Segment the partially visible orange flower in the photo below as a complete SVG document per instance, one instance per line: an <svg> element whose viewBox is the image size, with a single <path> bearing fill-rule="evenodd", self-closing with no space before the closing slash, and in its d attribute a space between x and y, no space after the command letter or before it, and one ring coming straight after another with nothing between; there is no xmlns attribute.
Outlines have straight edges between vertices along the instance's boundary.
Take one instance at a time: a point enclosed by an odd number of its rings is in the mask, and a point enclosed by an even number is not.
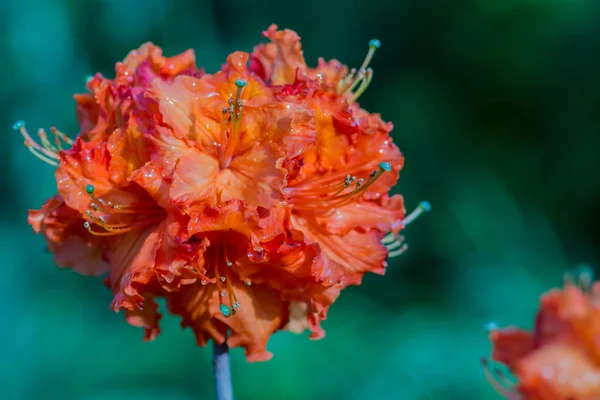
<svg viewBox="0 0 600 400"><path fill-rule="evenodd" d="M39 210L30 212L29 223L45 237L58 265L94 276L109 272L105 281L114 293L113 309L125 309L128 322L144 328L146 341L159 334L157 297L166 297L168 310L182 317L182 325L191 327L201 347L210 339L235 347L244 347L248 361L262 361L272 357L266 348L269 337L278 330L311 331L311 338L323 337L322 321L343 288L360 283L365 272L384 273L388 257L398 256L407 248L398 233L429 206L425 202L406 217L402 196L388 194L398 178L404 159L390 137L392 125L360 108L356 101L373 77L368 64L379 43L372 40L366 61L358 71L350 71L338 61L320 61L316 69L305 65L298 34L271 26L265 33L272 43L259 45L252 54L233 52L217 74L205 74L195 66L192 51L170 58L163 57L159 48L147 43L116 65L117 77L111 80L97 75L87 83L91 93L75 96L81 130L74 142L54 128L55 144L40 130L41 144L34 143L22 124L15 126L25 137L28 148L40 158L55 166L58 194Z"/></svg>
<svg viewBox="0 0 600 400"><path fill-rule="evenodd" d="M506 365L514 373L519 381L514 385L484 359L484 369L488 379L497 391L507 399L548 400L553 399L592 400L600 398L600 306L600 282L591 283L590 275L585 273L577 283L568 278L563 289L553 289L542 296L533 332L512 327L492 330L489 335L493 345L491 358Z"/></svg>

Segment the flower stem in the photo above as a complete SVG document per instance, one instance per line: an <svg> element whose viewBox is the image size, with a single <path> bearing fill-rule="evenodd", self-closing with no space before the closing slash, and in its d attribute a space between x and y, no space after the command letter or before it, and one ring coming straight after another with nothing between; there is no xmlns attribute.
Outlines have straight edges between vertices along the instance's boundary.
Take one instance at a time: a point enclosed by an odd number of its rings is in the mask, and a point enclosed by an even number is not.
<svg viewBox="0 0 600 400"><path fill-rule="evenodd" d="M230 363L227 343L220 344L213 340L213 362L217 400L233 400L233 393L231 380Z"/></svg>

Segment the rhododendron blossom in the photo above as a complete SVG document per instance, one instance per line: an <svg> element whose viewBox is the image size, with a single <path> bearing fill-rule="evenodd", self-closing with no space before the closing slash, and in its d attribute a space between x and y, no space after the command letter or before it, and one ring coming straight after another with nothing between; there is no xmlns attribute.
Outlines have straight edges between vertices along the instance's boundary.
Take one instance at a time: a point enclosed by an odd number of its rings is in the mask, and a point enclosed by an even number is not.
<svg viewBox="0 0 600 400"><path fill-rule="evenodd" d="M192 50L166 59L159 48L149 43L130 53L122 63L117 63L115 80L98 74L87 81L88 93L75 96L80 132L74 140L53 128L53 141L40 129L40 144L31 139L22 122L15 126L25 137L27 147L38 157L55 166L58 194L28 216L30 225L45 238L57 264L87 275L102 275L114 294L113 309L124 309L128 323L145 329L145 340L153 340L159 333L159 314L156 297L165 297L169 311L182 317L182 325L191 327L201 347L210 339L234 347L243 347L250 362L270 359L266 344L275 331L311 332L311 338L321 338L328 309L345 287L360 284L365 272L385 273L387 258L399 255L407 248L398 233L429 206L424 202L406 217L402 196L388 194L398 178L404 159L390 136L392 124L360 108L357 101L374 76L368 65L380 42L370 41L368 54L361 68L350 70L339 62L319 60L316 68L306 66L298 34L289 30L280 31L273 25L264 34L271 42L258 45L252 53L233 52L218 72L209 75L196 67Z"/></svg>
<svg viewBox="0 0 600 400"><path fill-rule="evenodd" d="M491 330L490 336L493 346L491 359L505 364L516 376L519 382L513 383L497 369L484 360L484 370L488 379L497 391L507 399L536 400L566 399L577 400L592 400L600 398L600 344L598 340L600 333L600 282L591 283L591 274L583 273L576 282L569 276L563 289L553 289L541 297L539 310L536 317L533 332L512 327Z"/></svg>

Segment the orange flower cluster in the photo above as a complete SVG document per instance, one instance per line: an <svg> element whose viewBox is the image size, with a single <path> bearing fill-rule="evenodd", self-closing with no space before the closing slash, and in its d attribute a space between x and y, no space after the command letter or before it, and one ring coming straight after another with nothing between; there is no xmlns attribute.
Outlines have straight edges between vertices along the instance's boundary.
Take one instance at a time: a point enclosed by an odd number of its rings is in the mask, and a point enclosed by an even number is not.
<svg viewBox="0 0 600 400"><path fill-rule="evenodd" d="M536 317L534 331L530 332L512 327L492 330L489 335L493 345L492 359L506 365L519 379L515 385L499 371L484 360L484 370L488 379L497 391L507 399L516 400L595 400L600 399L600 282L591 283L591 274L585 273L579 277L578 283L568 276L563 290L555 289L543 295L540 302L540 309Z"/></svg>
<svg viewBox="0 0 600 400"><path fill-rule="evenodd" d="M403 157L389 135L393 125L360 108L356 102L373 77L368 64L380 42L371 40L367 57L360 69L351 71L337 61L320 61L315 69L306 65L297 33L272 26L264 33L271 43L258 45L251 54L235 51L216 74L206 74L197 68L192 50L171 58L164 58L159 47L147 43L116 65L116 78L111 80L97 74L87 82L88 93L75 96L80 132L75 141L53 128L54 141L40 129L40 143L34 142L20 122L15 126L25 137L28 148L37 156L55 166L58 193L39 210L29 212L29 221L35 231L44 235L58 265L89 275L107 275L105 282L114 292L113 310L125 310L128 323L145 329L145 340L152 340L159 333L157 297L165 297L169 311L182 317L182 325L192 327L199 345L205 345L208 339L245 349L248 361L262 361L272 357L265 347L270 335L279 330L299 332L309 329L313 339L325 335L320 324L343 288L359 284L365 272L384 273L388 256L400 255L406 248L398 232L429 206L425 202L406 218L401 195L388 196L403 165Z"/></svg>

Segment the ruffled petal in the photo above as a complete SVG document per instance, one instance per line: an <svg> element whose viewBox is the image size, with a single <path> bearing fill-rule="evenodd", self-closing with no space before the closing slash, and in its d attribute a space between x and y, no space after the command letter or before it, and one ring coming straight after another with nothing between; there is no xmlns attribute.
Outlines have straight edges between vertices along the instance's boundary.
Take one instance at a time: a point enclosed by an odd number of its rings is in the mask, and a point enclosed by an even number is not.
<svg viewBox="0 0 600 400"><path fill-rule="evenodd" d="M171 200L186 212L195 207L216 203L216 195L215 180L219 172L219 166L217 161L213 157L194 148L190 148L183 153L177 164L173 177L169 193Z"/></svg>
<svg viewBox="0 0 600 400"><path fill-rule="evenodd" d="M248 362L267 361L273 356L266 348L268 340L272 334L287 323L288 304L280 300L277 291L258 285L247 286L237 279L232 280L233 289L241 305L240 309L235 314L228 318L223 315L219 308L219 293L215 285L203 285L198 283L184 288L168 296L169 311L183 317L182 326L192 327L199 345L204 346L210 338L220 343L226 342L230 348L243 347ZM225 336L228 330L232 331L229 337Z"/></svg>
<svg viewBox="0 0 600 400"><path fill-rule="evenodd" d="M69 208L60 196L55 196L47 201L40 210L29 210L28 223L32 226L35 232L42 234L45 238L49 249L54 255L54 261L60 268L70 268L83 275L100 276L107 272L109 267L102 255L105 242L100 238L90 235L83 227L84 221L76 210Z"/></svg>
<svg viewBox="0 0 600 400"><path fill-rule="evenodd" d="M246 286L239 280L234 279L232 283L236 295L241 305L236 314L229 318L225 318L220 312L214 316L231 329L231 334L227 339L228 347L244 347L246 357L248 362L266 361L272 358L272 354L266 350L267 343L271 335L288 323L289 303L281 301L278 292L266 286L256 285Z"/></svg>
<svg viewBox="0 0 600 400"><path fill-rule="evenodd" d="M144 329L144 341L153 341L160 333L159 320L161 319L161 315L158 311L158 305L154 299L153 295L147 293L143 295L144 307L125 311L126 319L129 324L135 327L139 327Z"/></svg>
<svg viewBox="0 0 600 400"><path fill-rule="evenodd" d="M405 215L405 210L402 196L398 195L390 197L384 196L377 201L358 201L338 208L329 213L316 217L319 224L324 225L327 231L333 234L340 235L346 235L350 230L357 229L365 230L376 229L382 232L392 231L396 234L403 226L401 222Z"/></svg>
<svg viewBox="0 0 600 400"><path fill-rule="evenodd" d="M126 127L115 130L110 136L107 143L107 148L110 155L110 161L108 167L110 176L113 182L121 185L127 182L127 180L131 173L141 167L149 158L149 148L144 133L144 129L139 123L136 117L132 115L129 119L128 123Z"/></svg>
<svg viewBox="0 0 600 400"><path fill-rule="evenodd" d="M252 58L255 63L253 66L254 70L261 72L265 79L274 85L280 85L292 83L296 76L297 69L305 70L306 66L300 42L300 38L296 32L288 29L281 31L277 31L277 27L274 23L267 30L263 32L263 36L269 38L272 43L264 45L260 45L255 48L252 54Z"/></svg>
<svg viewBox="0 0 600 400"><path fill-rule="evenodd" d="M330 234L315 222L293 215L291 219L291 226L300 231L311 241L318 243L326 262L332 262L341 268L344 274L344 286L360 284L363 276L366 272L372 272L383 275L387 265L386 260L388 253L386 248L380 241L378 233L373 231L361 232L354 230L350 231L343 236Z"/></svg>
<svg viewBox="0 0 600 400"><path fill-rule="evenodd" d="M166 228L163 222L139 232L131 232L113 237L105 255L107 260L110 264L110 271L105 281L112 290L115 295L112 306L117 312L121 309L133 310L146 308L144 294L149 293L161 293L155 281L155 273L156 255Z"/></svg>
<svg viewBox="0 0 600 400"><path fill-rule="evenodd" d="M284 199L281 191L285 183L284 181L285 171L277 167L278 155L270 148L264 145L256 144L249 151L233 159L228 169L222 170L219 174L216 182L219 198L222 203L234 199L243 199L252 205L267 208L273 207Z"/></svg>
<svg viewBox="0 0 600 400"><path fill-rule="evenodd" d="M222 116L221 110L227 103L215 92L215 88L206 82L206 76L202 79L185 76L178 76L170 84L160 80L154 80L150 86L147 95L157 101L162 119L173 131L175 137L180 139L184 138L192 142L204 152L215 153L217 149L214 143L218 143ZM205 112L207 108L211 110L210 114ZM202 102L202 111L200 102Z"/></svg>

